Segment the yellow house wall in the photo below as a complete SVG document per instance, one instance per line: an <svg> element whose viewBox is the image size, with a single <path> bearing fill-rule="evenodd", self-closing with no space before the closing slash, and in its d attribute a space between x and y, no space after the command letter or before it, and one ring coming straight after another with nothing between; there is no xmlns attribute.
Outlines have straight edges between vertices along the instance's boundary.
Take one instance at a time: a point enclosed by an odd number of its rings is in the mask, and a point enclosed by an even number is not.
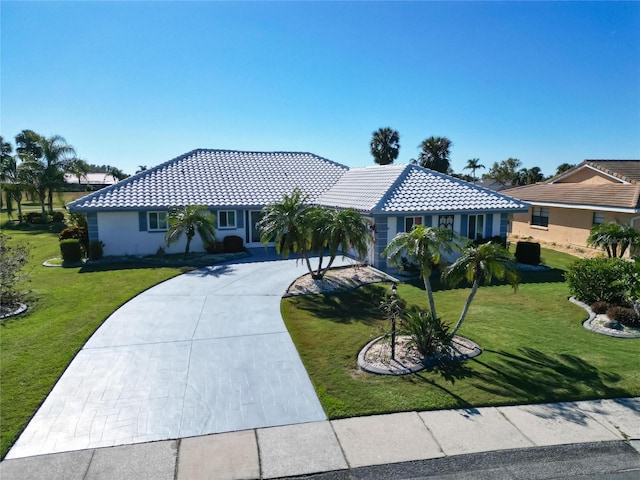
<svg viewBox="0 0 640 480"><path fill-rule="evenodd" d="M530 226L531 212L513 214L512 228L511 233L519 237L529 237L538 241L563 245L586 247L587 241L592 225L594 211L554 207L549 207L549 227ZM613 212L604 212L606 222L629 223L633 215Z"/></svg>
<svg viewBox="0 0 640 480"><path fill-rule="evenodd" d="M589 168L584 168L567 177L563 179L558 181L557 183L572 183L595 184L623 183L608 176L596 171Z"/></svg>

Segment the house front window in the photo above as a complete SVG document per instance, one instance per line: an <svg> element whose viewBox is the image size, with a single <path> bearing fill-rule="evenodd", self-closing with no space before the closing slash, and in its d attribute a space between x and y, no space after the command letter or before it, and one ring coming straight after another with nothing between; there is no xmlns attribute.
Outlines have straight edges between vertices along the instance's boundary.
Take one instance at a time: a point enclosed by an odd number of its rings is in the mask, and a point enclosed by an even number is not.
<svg viewBox="0 0 640 480"><path fill-rule="evenodd" d="M468 238L475 240L481 240L484 236L484 215L468 215Z"/></svg>
<svg viewBox="0 0 640 480"><path fill-rule="evenodd" d="M594 226L597 225L603 224L605 219L605 215L604 212L594 212L593 215L593 219L592 223Z"/></svg>
<svg viewBox="0 0 640 480"><path fill-rule="evenodd" d="M235 211L218 211L218 224L219 228L236 228L236 215Z"/></svg>
<svg viewBox="0 0 640 480"><path fill-rule="evenodd" d="M531 225L544 227L548 227L549 215L549 209L545 207L533 207L532 212Z"/></svg>
<svg viewBox="0 0 640 480"><path fill-rule="evenodd" d="M410 232L416 224L417 225L422 225L423 221L423 217L406 217L405 220L405 232Z"/></svg>
<svg viewBox="0 0 640 480"><path fill-rule="evenodd" d="M452 231L453 231L454 227L454 215L440 215L438 219L438 227Z"/></svg>
<svg viewBox="0 0 640 480"><path fill-rule="evenodd" d="M167 212L148 212L148 231L167 231Z"/></svg>

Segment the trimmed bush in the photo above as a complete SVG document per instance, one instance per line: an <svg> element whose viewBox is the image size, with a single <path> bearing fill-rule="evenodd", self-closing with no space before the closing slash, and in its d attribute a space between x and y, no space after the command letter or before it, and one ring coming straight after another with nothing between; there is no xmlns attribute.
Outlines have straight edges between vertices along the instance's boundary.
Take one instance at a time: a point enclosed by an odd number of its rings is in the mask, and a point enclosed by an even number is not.
<svg viewBox="0 0 640 480"><path fill-rule="evenodd" d="M86 228L80 227L74 227L70 228L66 228L61 231L59 235L59 239L60 241L68 239L75 239L80 241L83 251L88 254L89 248L89 243L88 232Z"/></svg>
<svg viewBox="0 0 640 480"><path fill-rule="evenodd" d="M52 220L54 222L63 222L65 217L65 216L64 212L56 211L54 213L53 211Z"/></svg>
<svg viewBox="0 0 640 480"><path fill-rule="evenodd" d="M610 307L609 303L608 303L604 301L597 301L597 302L592 303L591 308L595 314L605 314Z"/></svg>
<svg viewBox="0 0 640 480"><path fill-rule="evenodd" d="M640 327L640 320L636 314L633 308L624 307L620 306L614 306L609 308L606 312L607 315L610 319L618 321L619 323L629 327Z"/></svg>
<svg viewBox="0 0 640 480"><path fill-rule="evenodd" d="M626 293L624 283L633 275L634 265L626 260L618 258L594 258L592 259L580 259L570 266L565 275L571 294L584 303L591 304L600 301L616 304L624 303Z"/></svg>
<svg viewBox="0 0 640 480"><path fill-rule="evenodd" d="M212 254L216 254L225 252L224 251L224 247L223 242L219 242L215 241L217 242L207 242L203 245L207 253Z"/></svg>
<svg viewBox="0 0 640 480"><path fill-rule="evenodd" d="M100 241L92 241L89 245L89 260L99 260L103 258L103 253L104 243Z"/></svg>
<svg viewBox="0 0 640 480"><path fill-rule="evenodd" d="M73 264L81 262L82 258L82 250L81 245L79 240L70 238L69 239L60 240L60 248L62 257L64 263Z"/></svg>
<svg viewBox="0 0 640 480"><path fill-rule="evenodd" d="M520 241L516 243L515 258L519 263L531 265L539 265L541 262L541 248L539 243L533 242L528 242Z"/></svg>
<svg viewBox="0 0 640 480"><path fill-rule="evenodd" d="M233 236L226 236L223 240L223 244L224 252L229 253L233 253L242 252L244 249L243 245L243 241L241 237L231 235Z"/></svg>

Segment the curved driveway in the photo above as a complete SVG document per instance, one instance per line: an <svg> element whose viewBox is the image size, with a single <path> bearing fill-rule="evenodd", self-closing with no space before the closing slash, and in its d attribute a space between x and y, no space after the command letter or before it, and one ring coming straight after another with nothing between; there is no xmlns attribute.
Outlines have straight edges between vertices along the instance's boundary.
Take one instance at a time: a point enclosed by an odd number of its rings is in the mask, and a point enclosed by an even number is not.
<svg viewBox="0 0 640 480"><path fill-rule="evenodd" d="M301 263L297 266L295 260L279 260L259 248L252 257L239 262L212 266L181 275L145 291L114 312L89 340L70 365L7 456L13 458L65 451L176 438L246 429L326 420L325 414L280 315L281 296L292 281L306 271ZM337 265L353 262L337 258Z"/></svg>

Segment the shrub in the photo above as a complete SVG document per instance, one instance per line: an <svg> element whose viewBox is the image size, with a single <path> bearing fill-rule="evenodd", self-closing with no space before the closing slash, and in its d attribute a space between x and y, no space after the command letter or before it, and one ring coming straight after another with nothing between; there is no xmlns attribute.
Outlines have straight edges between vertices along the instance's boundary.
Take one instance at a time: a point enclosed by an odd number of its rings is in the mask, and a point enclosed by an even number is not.
<svg viewBox="0 0 640 480"><path fill-rule="evenodd" d="M500 245L504 248L507 248L507 241L506 237L503 237L499 235L498 235L490 237L481 239L474 242L472 242L476 245L478 245L488 243L492 243Z"/></svg>
<svg viewBox="0 0 640 480"><path fill-rule="evenodd" d="M53 211L52 220L54 222L63 222L65 217L65 216L64 212L56 211L54 213Z"/></svg>
<svg viewBox="0 0 640 480"><path fill-rule="evenodd" d="M211 242L205 242L204 247L207 253L211 254L222 253L224 252L224 247L223 242L220 242L215 241Z"/></svg>
<svg viewBox="0 0 640 480"><path fill-rule="evenodd" d="M640 320L636 314L633 308L618 306L612 306L605 312L609 318L629 327L640 327Z"/></svg>
<svg viewBox="0 0 640 480"><path fill-rule="evenodd" d="M223 244L224 252L229 253L233 253L240 252L244 250L242 237L231 235L233 236L226 236L223 240Z"/></svg>
<svg viewBox="0 0 640 480"><path fill-rule="evenodd" d="M452 339L448 332L449 327L437 318L433 318L431 313L416 309L408 313L403 322L403 333L411 337L411 342L423 356L430 356L440 352L451 344Z"/></svg>
<svg viewBox="0 0 640 480"><path fill-rule="evenodd" d="M69 224L72 226L77 227L81 227L88 230L88 225L87 218L84 214L80 213L70 213L69 216Z"/></svg>
<svg viewBox="0 0 640 480"><path fill-rule="evenodd" d="M29 250L26 245L10 246L6 244L10 237L7 237L0 231L0 305L12 305L19 302L22 294L16 290L16 285L27 277L21 270L27 264L29 257Z"/></svg>
<svg viewBox="0 0 640 480"><path fill-rule="evenodd" d="M539 265L541 261L541 248L539 243L531 242L522 242L518 241L516 245L516 249L515 254L516 259L519 263L533 265Z"/></svg>
<svg viewBox="0 0 640 480"><path fill-rule="evenodd" d="M85 253L89 253L89 243L88 232L86 228L80 227L74 227L70 228L66 228L61 231L59 235L59 240L61 241L69 239L74 239L79 240L83 250Z"/></svg>
<svg viewBox="0 0 640 480"><path fill-rule="evenodd" d="M565 275L571 294L583 302L590 304L600 301L617 304L625 302L625 282L633 273L634 267L632 263L619 258L594 258L577 260L574 264L569 267Z"/></svg>
<svg viewBox="0 0 640 480"><path fill-rule="evenodd" d="M100 241L92 241L89 245L89 260L98 260L102 259L103 255L104 243Z"/></svg>
<svg viewBox="0 0 640 480"><path fill-rule="evenodd" d="M608 302L604 301L596 301L598 302L594 302L591 306L591 309L597 314L605 314L609 308L610 306Z"/></svg>
<svg viewBox="0 0 640 480"><path fill-rule="evenodd" d="M82 258L82 250L81 245L79 240L70 238L69 239L60 240L60 248L62 257L64 263L73 264L81 262Z"/></svg>
<svg viewBox="0 0 640 480"><path fill-rule="evenodd" d="M47 215L39 212L30 212L22 217L28 223L32 224L36 224L47 223L48 219Z"/></svg>

